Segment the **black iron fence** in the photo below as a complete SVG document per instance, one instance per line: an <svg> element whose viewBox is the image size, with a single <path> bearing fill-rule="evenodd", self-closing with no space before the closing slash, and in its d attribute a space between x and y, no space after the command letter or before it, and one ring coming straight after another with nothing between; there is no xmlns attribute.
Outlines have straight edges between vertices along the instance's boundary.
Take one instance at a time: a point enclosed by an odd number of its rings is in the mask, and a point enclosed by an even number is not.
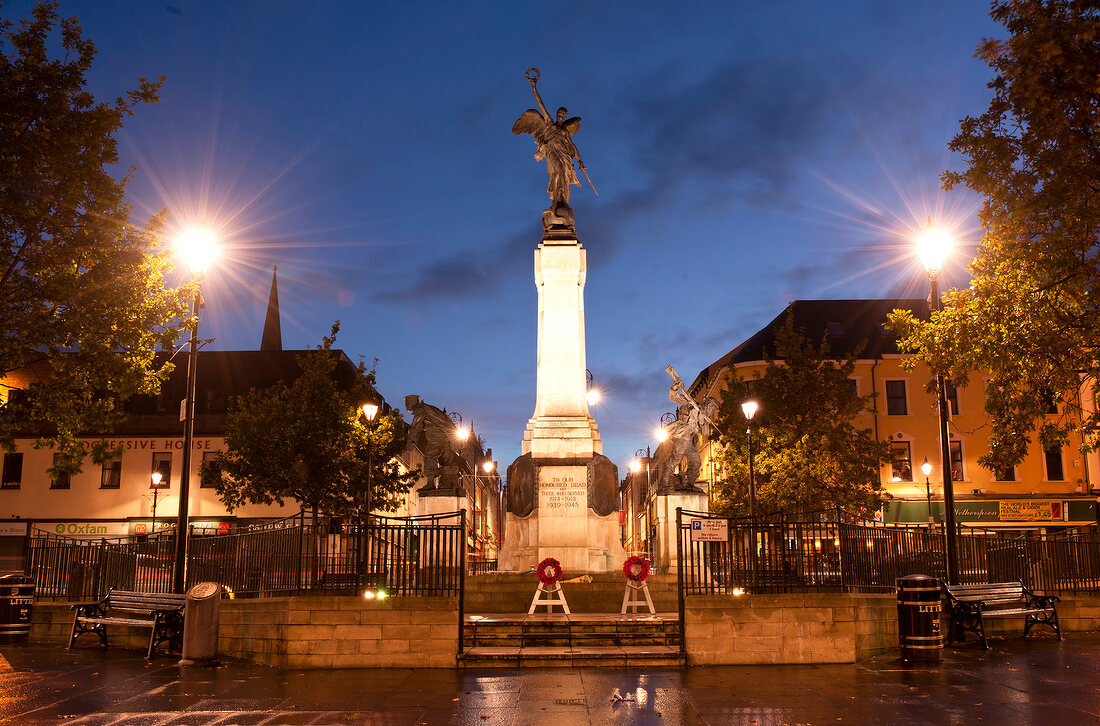
<svg viewBox="0 0 1100 726"><path fill-rule="evenodd" d="M314 520L302 514L284 520L249 526L228 534L192 527L189 533L186 581L187 587L203 581L217 582L238 598L312 591L357 593L381 590L390 595L416 596L460 594L465 553L465 510L454 513L404 518L372 517L368 523ZM98 598L112 588L151 592L170 592L176 540L173 529L146 536L95 540L70 538L35 530L29 535L26 553L26 573L35 579L37 595L82 600Z"/></svg>
<svg viewBox="0 0 1100 726"><path fill-rule="evenodd" d="M753 520L717 518L705 513L678 512L678 563L683 591L687 594L758 592L793 592L811 590L894 592L896 579L909 574L926 574L942 580L946 577L945 538L942 529L908 525L888 525L858 520L833 509L796 520L781 516ZM961 527L958 536L959 575L962 583L1020 581L1030 588L1045 593L1100 592L1100 535L1093 526L1055 534L983 530Z"/></svg>

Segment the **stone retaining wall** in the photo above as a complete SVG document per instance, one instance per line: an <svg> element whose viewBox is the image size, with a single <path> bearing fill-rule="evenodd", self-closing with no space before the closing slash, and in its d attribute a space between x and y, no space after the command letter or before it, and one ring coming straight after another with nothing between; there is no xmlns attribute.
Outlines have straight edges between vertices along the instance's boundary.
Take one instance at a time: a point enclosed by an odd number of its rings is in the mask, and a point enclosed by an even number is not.
<svg viewBox="0 0 1100 726"><path fill-rule="evenodd" d="M457 597L389 598L382 601L343 596L297 596L266 599L223 601L218 646L220 654L291 668L400 667L454 667L457 663L458 634Z"/></svg>
<svg viewBox="0 0 1100 726"><path fill-rule="evenodd" d="M389 598L380 602L347 596L300 596L264 599L221 600L218 654L289 668L402 667L454 667L457 663L457 598L448 597ZM37 642L67 644L74 617L68 604L38 602L34 608L31 638ZM108 626L111 646L142 650L148 645L148 629ZM99 638L88 633L77 640L77 647L99 647Z"/></svg>
<svg viewBox="0 0 1100 726"><path fill-rule="evenodd" d="M685 601L685 637L689 665L784 663L827 663L850 662L898 647L896 597L889 595L833 594L802 593L746 596L690 596Z"/></svg>
<svg viewBox="0 0 1100 726"><path fill-rule="evenodd" d="M690 596L685 601L685 636L689 665L784 663L821 663L854 662L872 655L898 650L897 600L895 595L798 593L748 596ZM1063 633L1100 630L1100 596L1062 596L1058 611ZM987 636L1020 637L1024 631L1021 617L988 619L985 624ZM1050 628L1040 626L1031 633L1051 634ZM942 622L942 631L946 635L946 622Z"/></svg>
<svg viewBox="0 0 1100 726"><path fill-rule="evenodd" d="M299 596L267 599L222 600L218 648L221 655L291 668L396 667L455 667L457 663L457 601L455 597L401 598L373 601L347 596ZM896 596L884 595L805 593L745 596L691 596L686 599L685 619L688 662L693 665L850 662L898 649ZM37 602L34 607L31 640L66 646L74 617L68 603ZM1100 630L1100 596L1064 596L1058 607L1063 633ZM126 649L145 650L149 630L112 626L111 644ZM987 635L1017 638L1022 634L1023 617L987 620ZM83 635L77 647L99 647L98 637ZM1050 629L1041 627L1031 632L1048 633Z"/></svg>

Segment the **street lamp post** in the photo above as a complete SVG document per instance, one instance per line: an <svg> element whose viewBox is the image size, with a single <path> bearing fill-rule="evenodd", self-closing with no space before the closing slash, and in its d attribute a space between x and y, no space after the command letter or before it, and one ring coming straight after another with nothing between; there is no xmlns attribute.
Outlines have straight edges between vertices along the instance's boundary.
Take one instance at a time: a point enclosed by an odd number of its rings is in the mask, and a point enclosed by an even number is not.
<svg viewBox="0 0 1100 726"><path fill-rule="evenodd" d="M644 449L635 450L634 459L631 463L630 468L633 474L639 473L641 469L641 460L645 460L646 484L643 500L647 497L652 486L651 481L651 451L649 445ZM634 478L632 475L631 479L630 500L631 538L634 549L638 548L636 528L637 524L636 510L638 499L635 490Z"/></svg>
<svg viewBox="0 0 1100 726"><path fill-rule="evenodd" d="M152 522L150 534L156 533L156 512L159 490L159 486L163 476L160 471L154 471L151 476L152 485L154 493L153 495L152 510Z"/></svg>
<svg viewBox="0 0 1100 726"><path fill-rule="evenodd" d="M958 584L957 538L952 474L950 466L950 444L948 428L948 412L946 406L946 387L943 375L937 373L935 379L941 446L941 459L943 475L944 523L946 538L946 559L948 584ZM944 231L934 228L930 224L918 243L918 253L926 270L930 285L929 309L931 314L940 311L942 307L938 283L938 278L950 245L950 238Z"/></svg>
<svg viewBox="0 0 1100 726"><path fill-rule="evenodd" d="M214 256L215 248L214 239L210 233L200 228L189 232L180 239L178 244L181 252L186 258L195 282L195 294L192 310L194 321L191 331L188 356L186 396L184 403L184 443L180 482L179 506L177 518L173 580L173 592L182 594L185 588L188 535L188 509L191 457L193 444L195 395L197 371L198 326L200 310L202 309L201 282Z"/></svg>
<svg viewBox="0 0 1100 726"><path fill-rule="evenodd" d="M928 528L930 531L933 529L934 521L931 508L931 503L930 474L933 467L926 456L921 466L921 469L926 479L926 492L928 512Z"/></svg>
<svg viewBox="0 0 1100 726"><path fill-rule="evenodd" d="M754 401L746 401L741 404L744 415L748 423L746 431L747 435L748 448L749 480L750 515L755 521L755 512L756 492L752 438L752 420L758 408L758 404Z"/></svg>
<svg viewBox="0 0 1100 726"><path fill-rule="evenodd" d="M367 422L367 452L368 456L367 467L367 480L365 489L363 506L365 521L369 524L372 502L373 447L372 443L373 423L377 415L380 406L373 402L367 402L362 405L361 409Z"/></svg>

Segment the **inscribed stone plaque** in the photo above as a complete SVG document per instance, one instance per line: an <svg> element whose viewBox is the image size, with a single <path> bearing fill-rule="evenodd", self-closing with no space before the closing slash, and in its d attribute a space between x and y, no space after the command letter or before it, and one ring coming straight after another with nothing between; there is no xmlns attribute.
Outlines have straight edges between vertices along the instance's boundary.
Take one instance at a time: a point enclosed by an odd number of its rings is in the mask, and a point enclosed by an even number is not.
<svg viewBox="0 0 1100 726"><path fill-rule="evenodd" d="M555 516L561 517L584 516L587 508L587 477L585 468L572 466L556 466L540 472L539 481L539 505L540 517Z"/></svg>

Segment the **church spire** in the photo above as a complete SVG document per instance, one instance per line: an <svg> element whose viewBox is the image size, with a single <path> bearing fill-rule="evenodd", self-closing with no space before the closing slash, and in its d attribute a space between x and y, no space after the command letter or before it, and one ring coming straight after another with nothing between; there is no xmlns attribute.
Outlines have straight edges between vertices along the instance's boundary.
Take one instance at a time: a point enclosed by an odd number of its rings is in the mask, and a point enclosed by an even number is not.
<svg viewBox="0 0 1100 726"><path fill-rule="evenodd" d="M261 351L282 351L282 345L277 284L277 267L274 267L272 281L269 296L267 311L260 348Z"/></svg>

